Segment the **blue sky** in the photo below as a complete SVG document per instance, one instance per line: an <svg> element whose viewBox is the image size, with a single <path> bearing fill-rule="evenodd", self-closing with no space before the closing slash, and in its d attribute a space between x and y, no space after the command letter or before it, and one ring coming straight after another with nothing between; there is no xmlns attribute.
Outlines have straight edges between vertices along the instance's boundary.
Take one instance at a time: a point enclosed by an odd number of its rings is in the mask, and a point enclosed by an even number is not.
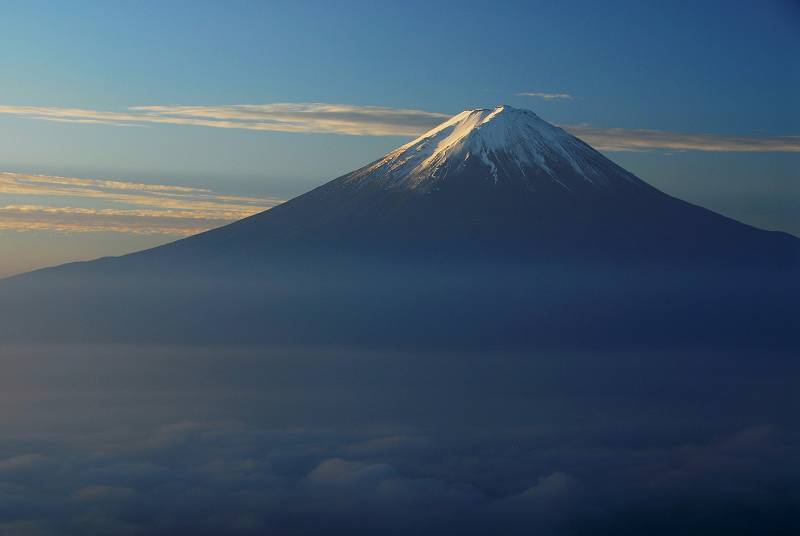
<svg viewBox="0 0 800 536"><path fill-rule="evenodd" d="M753 224L800 234L800 140L800 82L800 5L795 1L727 2L403 2L4 2L0 8L3 42L0 52L0 172L17 174L0 181L0 217L0 246L4 251L0 275L47 264L122 252L160 243L241 213L266 207L379 157L443 117L467 109L504 103L529 108L551 122L581 130L611 158L663 190ZM182 205L173 207L170 190L161 191L150 205L117 194L137 191L134 186L31 181L30 174L202 189L180 193ZM295 110L258 109L242 121L287 120L293 132L224 126L235 105L295 103ZM152 232L166 209L180 211L190 222ZM183 108L130 110L142 106L202 106L200 121ZM331 112L310 109L306 103L346 105ZM653 130L648 147L635 145L643 130ZM423 115L398 118L396 110L418 110ZM346 125L331 122L331 113L346 116ZM623 146L610 146L612 131Z"/></svg>

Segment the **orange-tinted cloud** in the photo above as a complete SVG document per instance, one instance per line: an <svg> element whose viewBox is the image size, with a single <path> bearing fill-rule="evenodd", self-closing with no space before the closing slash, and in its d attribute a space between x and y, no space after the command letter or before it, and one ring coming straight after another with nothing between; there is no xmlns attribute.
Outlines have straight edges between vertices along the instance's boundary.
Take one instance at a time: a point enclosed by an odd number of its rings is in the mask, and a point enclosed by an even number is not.
<svg viewBox="0 0 800 536"><path fill-rule="evenodd" d="M189 235L246 217L280 203L280 199L225 195L206 189L164 184L153 184L102 179L92 179L0 172L0 193L29 201L0 205L0 229L23 231L28 230L45 230L75 232L107 231L142 234Z"/></svg>
<svg viewBox="0 0 800 536"><path fill-rule="evenodd" d="M136 106L120 112L73 108L26 106L0 106L0 114L63 122L106 124L117 126L144 126L152 124L170 124L282 132L323 133L354 135L378 135L414 136L448 119L450 115L418 110L371 106L361 106L320 103L272 103L268 104L243 104L208 106Z"/></svg>

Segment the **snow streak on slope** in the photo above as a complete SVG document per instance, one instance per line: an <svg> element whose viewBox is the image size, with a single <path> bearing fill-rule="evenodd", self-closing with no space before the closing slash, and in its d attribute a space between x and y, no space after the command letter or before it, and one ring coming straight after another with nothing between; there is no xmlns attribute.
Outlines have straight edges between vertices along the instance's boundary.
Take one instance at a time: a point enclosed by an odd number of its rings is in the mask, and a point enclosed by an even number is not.
<svg viewBox="0 0 800 536"><path fill-rule="evenodd" d="M349 183L371 184L377 181L387 188L429 191L438 187L440 181L456 173L468 169L495 184L502 182L521 182L526 189L536 191L545 182L567 191L589 188L611 190L618 186L629 187L633 184L644 185L638 179L609 160L577 138L540 118L532 112L504 105L491 109L467 110L348 177Z"/></svg>

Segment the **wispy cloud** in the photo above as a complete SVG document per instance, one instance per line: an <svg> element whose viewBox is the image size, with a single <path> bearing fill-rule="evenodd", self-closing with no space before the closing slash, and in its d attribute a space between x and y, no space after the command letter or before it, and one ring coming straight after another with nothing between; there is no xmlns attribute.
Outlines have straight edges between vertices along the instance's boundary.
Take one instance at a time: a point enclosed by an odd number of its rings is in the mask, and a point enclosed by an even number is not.
<svg viewBox="0 0 800 536"><path fill-rule="evenodd" d="M187 211L101 209L70 207L56 207L37 205L7 205L0 207L0 229L33 231L38 230L73 232L116 232L138 234L161 234L181 236L193 234L228 223L230 219L220 217L215 213Z"/></svg>
<svg viewBox="0 0 800 536"><path fill-rule="evenodd" d="M189 235L228 223L256 213L280 203L280 199L225 195L206 189L164 184L152 184L102 179L93 179L0 172L0 195L20 200L0 206L0 229L21 231L38 230L77 232L107 231L141 234Z"/></svg>
<svg viewBox="0 0 800 536"><path fill-rule="evenodd" d="M537 92L521 92L514 95L519 96L540 98L546 100L555 100L564 99L569 100L574 98L573 95L566 93L559 93Z"/></svg>
<svg viewBox="0 0 800 536"><path fill-rule="evenodd" d="M730 136L710 134L696 134L644 129L598 128L586 125L563 125L564 129L587 142L598 150L611 152L622 151L637 151L659 149L686 151L731 152L800 152L800 136L749 137L745 136Z"/></svg>
<svg viewBox="0 0 800 536"><path fill-rule="evenodd" d="M442 122L451 116L447 114L410 109L318 103L274 103L270 104L242 104L207 106L134 106L122 112L72 108L22 106L0 106L0 114L19 116L52 121L103 124L118 126L145 126L149 124L170 124L264 131L384 136L413 136Z"/></svg>

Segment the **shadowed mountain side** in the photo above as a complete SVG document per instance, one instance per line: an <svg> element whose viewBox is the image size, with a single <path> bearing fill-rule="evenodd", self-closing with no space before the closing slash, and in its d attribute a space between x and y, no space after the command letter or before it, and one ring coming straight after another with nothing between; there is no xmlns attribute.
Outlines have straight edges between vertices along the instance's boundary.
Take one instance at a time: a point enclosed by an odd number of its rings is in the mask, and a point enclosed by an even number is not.
<svg viewBox="0 0 800 536"><path fill-rule="evenodd" d="M663 348L734 348L742 346L795 346L799 343L796 309L800 293L790 273L744 269L738 271L599 264L514 263L474 258L469 262L419 262L371 258L356 259L298 255L268 263L251 263L249 273L239 270L225 274L217 264L210 275L198 270L146 271L140 265L121 270L114 261L96 263L87 271L45 273L2 284L3 340L40 341L99 341L242 344L326 344L407 347L489 348L493 347L626 348L648 346Z"/></svg>

